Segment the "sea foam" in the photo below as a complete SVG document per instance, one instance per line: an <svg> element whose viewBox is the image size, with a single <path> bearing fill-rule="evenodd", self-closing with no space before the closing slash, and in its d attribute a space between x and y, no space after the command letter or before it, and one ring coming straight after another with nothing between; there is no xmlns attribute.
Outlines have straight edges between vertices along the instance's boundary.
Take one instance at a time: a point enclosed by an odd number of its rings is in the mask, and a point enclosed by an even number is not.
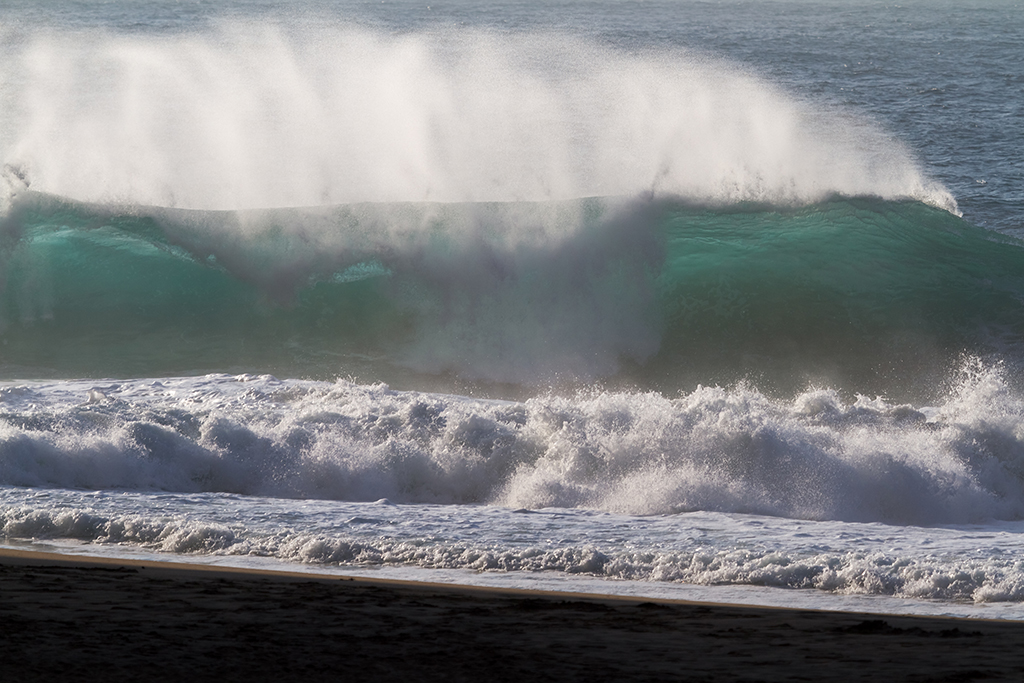
<svg viewBox="0 0 1024 683"><path fill-rule="evenodd" d="M135 491L214 492L363 502L386 498L399 503L486 504L532 509L560 507L649 515L701 510L806 519L915 524L959 523L1024 517L1024 481L1019 474L1024 451L1020 425L1024 402L990 369L968 377L947 401L936 408L916 408L862 397L851 403L829 390L809 390L792 401L773 399L750 387L702 388L674 399L651 393L598 392L570 397L536 397L525 402L491 401L370 386L217 376L146 383L137 381L94 387L69 383L4 388L0 408L0 482L5 485ZM89 401L89 389L102 392L106 400Z"/></svg>
<svg viewBox="0 0 1024 683"><path fill-rule="evenodd" d="M495 507L408 505L287 500L215 494L181 494L54 490L27 491L0 486L0 540L31 539L36 543L89 553L169 553L234 564L274 560L328 569L416 568L473 572L473 576L447 574L471 583L496 572L505 585L531 586L545 572L559 591L587 576L624 581L618 584L590 584L589 590L674 596L668 583L713 586L744 584L768 587L811 589L841 595L876 595L976 603L1015 602L1024 598L1024 572L1019 561L1019 524L1005 523L974 527L922 528L869 524L772 520L760 516L699 512L645 518L555 507L534 512ZM785 599L806 601L809 595L797 594Z"/></svg>

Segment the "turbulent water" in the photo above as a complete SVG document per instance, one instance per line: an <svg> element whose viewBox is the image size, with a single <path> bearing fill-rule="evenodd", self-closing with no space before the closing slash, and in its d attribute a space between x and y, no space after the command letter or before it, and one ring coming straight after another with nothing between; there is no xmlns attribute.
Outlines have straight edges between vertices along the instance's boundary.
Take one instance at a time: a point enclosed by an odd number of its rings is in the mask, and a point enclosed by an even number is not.
<svg viewBox="0 0 1024 683"><path fill-rule="evenodd" d="M252 562L262 558L347 570L420 567L452 581L557 582L561 588L674 595L694 584L816 589L815 596L868 595L940 603L885 603L884 610L954 610L957 603L1004 604L1001 616L1024 617L1024 427L1024 196L1021 7L999 2L840 5L828 2L562 2L540 8L460 2L430 9L415 5L229 3L68 5L59 17L26 0L0 11L0 531L7 543L54 544L78 552L157 552L204 561Z"/></svg>

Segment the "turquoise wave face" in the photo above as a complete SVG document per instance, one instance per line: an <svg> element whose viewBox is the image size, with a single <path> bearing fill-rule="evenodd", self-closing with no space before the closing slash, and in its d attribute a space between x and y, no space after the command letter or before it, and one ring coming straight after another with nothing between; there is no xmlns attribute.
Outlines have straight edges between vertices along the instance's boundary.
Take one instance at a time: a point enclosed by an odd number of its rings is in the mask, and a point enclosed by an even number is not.
<svg viewBox="0 0 1024 683"><path fill-rule="evenodd" d="M549 386L593 383L671 391L744 380L780 393L801 390L812 384L897 396L934 396L964 355L995 355L1012 365L1024 355L1024 247L922 203L843 198L798 209L748 205L708 208L667 201L587 200L541 204L368 204L304 210L201 212L81 205L37 195L22 197L0 228L0 377L147 376L233 371L325 378L342 377L507 394Z"/></svg>
<svg viewBox="0 0 1024 683"><path fill-rule="evenodd" d="M716 383L748 378L788 391L816 383L890 395L933 395L963 354L993 354L1011 363L1021 357L1024 326L1024 252L1020 243L973 226L948 213L918 203L857 199L835 201L790 211L748 207L703 211L672 209L665 223L669 248L658 283L666 329L658 355L643 370L651 381L677 370L674 383Z"/></svg>

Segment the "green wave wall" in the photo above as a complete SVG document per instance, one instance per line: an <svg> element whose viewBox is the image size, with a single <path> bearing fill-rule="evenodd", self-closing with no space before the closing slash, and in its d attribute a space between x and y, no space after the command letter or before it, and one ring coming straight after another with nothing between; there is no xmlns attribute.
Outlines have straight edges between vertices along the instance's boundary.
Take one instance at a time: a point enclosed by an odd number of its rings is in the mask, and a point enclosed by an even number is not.
<svg viewBox="0 0 1024 683"><path fill-rule="evenodd" d="M676 391L697 385L744 381L787 392L815 384L891 395L935 395L964 355L994 355L1012 365L1024 355L1024 249L1019 242L971 226L955 216L919 203L854 198L797 208L761 206L697 207L678 202L581 202L544 205L367 205L310 211L278 210L256 216L80 205L38 196L17 204L0 229L0 377L151 376L213 372L253 372L306 377L352 376L363 381L434 378L436 388L510 393L519 388L594 383Z"/></svg>

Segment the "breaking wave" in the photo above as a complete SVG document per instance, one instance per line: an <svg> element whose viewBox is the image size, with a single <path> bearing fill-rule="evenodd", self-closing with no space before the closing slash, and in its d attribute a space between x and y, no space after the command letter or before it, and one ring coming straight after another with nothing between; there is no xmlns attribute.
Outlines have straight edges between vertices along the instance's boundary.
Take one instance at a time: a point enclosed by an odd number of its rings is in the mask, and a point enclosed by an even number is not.
<svg viewBox="0 0 1024 683"><path fill-rule="evenodd" d="M771 515L790 518L909 524L959 523L1024 517L1024 435L1020 434L1024 402L994 371L975 367L941 406L920 408L861 397L848 403L831 390L810 390L791 401L773 399L750 387L702 388L674 399L651 393L596 393L571 397L537 397L521 403L392 390L386 387L220 376L150 382L8 386L0 397L0 484L84 489L230 493L261 496L367 501L385 498L401 503L490 504L516 508L586 508L641 515L666 514L697 510Z"/></svg>

